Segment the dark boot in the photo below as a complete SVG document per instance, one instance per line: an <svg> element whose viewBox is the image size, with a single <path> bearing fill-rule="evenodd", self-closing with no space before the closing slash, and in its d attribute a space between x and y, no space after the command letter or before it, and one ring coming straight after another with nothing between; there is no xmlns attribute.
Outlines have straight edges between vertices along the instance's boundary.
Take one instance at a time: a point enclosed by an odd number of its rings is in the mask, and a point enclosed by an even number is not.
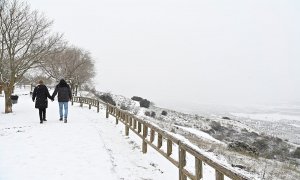
<svg viewBox="0 0 300 180"><path fill-rule="evenodd" d="M65 118L64 121L64 123L67 123L67 118Z"/></svg>

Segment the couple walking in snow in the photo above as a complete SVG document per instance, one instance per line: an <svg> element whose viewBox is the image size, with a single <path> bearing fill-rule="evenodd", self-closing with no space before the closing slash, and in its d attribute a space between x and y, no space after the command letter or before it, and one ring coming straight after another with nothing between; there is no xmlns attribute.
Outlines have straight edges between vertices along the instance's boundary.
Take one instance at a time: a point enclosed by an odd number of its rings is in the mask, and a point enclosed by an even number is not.
<svg viewBox="0 0 300 180"><path fill-rule="evenodd" d="M61 79L58 85L56 87L51 97L48 89L44 84L42 80L39 81L39 85L35 87L34 91L33 92L32 97L33 103L35 100L35 108L39 109L40 124L44 122L42 121L47 121L46 118L46 109L48 106L48 102L47 98L51 99L53 102L55 97L58 93L59 110L59 114L60 116L59 120L62 121L64 117L64 123L67 123L68 111L68 103L72 98L72 96L71 91L69 86L64 79Z"/></svg>

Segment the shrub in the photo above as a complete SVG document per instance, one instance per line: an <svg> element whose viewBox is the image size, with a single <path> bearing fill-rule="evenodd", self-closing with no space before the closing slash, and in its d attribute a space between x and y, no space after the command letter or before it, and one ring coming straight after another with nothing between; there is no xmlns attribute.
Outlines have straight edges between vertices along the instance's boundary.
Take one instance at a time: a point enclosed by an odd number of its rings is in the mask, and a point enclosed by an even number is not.
<svg viewBox="0 0 300 180"><path fill-rule="evenodd" d="M101 100L105 102L115 106L117 104L115 102L109 93L105 93L107 94L104 94L98 97L101 99Z"/></svg>
<svg viewBox="0 0 300 180"><path fill-rule="evenodd" d="M144 114L147 116L154 118L155 118L156 114L156 113L152 111L153 112L146 111Z"/></svg>
<svg viewBox="0 0 300 180"><path fill-rule="evenodd" d="M245 128L244 128L240 131L245 132L247 133L249 131Z"/></svg>
<svg viewBox="0 0 300 180"><path fill-rule="evenodd" d="M247 144L247 143L239 141L234 141L236 142L233 142L228 145L229 149L239 152L245 153L248 154L257 155L259 154L257 148L254 147Z"/></svg>
<svg viewBox="0 0 300 180"><path fill-rule="evenodd" d="M151 113L151 117L153 117L153 119L156 115L156 113L152 111Z"/></svg>
<svg viewBox="0 0 300 180"><path fill-rule="evenodd" d="M167 114L167 112L163 110L161 114L162 115L166 116Z"/></svg>
<svg viewBox="0 0 300 180"><path fill-rule="evenodd" d="M261 151L264 150L268 149L268 140L266 139L259 139L255 141L255 143L254 141L252 145L254 146Z"/></svg>
<svg viewBox="0 0 300 180"><path fill-rule="evenodd" d="M300 160L300 147L296 147L298 148L294 151L293 156L295 158L299 158Z"/></svg>
<svg viewBox="0 0 300 180"><path fill-rule="evenodd" d="M142 107L149 108L150 106L150 101L146 100L148 99L142 99L144 100L140 101L140 107Z"/></svg>
<svg viewBox="0 0 300 180"><path fill-rule="evenodd" d="M214 136L214 138L220 141L223 141L225 138L225 136L220 134L218 134Z"/></svg>
<svg viewBox="0 0 300 180"><path fill-rule="evenodd" d="M286 147L281 147L277 148L271 149L272 150L266 153L265 154L264 156L269 159L276 159L281 161L286 160L286 158L288 155L289 149Z"/></svg>
<svg viewBox="0 0 300 180"><path fill-rule="evenodd" d="M249 136L253 137L254 138L259 136L260 135L255 132L250 132Z"/></svg>
<svg viewBox="0 0 300 180"><path fill-rule="evenodd" d="M230 120L230 118L225 116L223 117L221 118L223 119Z"/></svg>
<svg viewBox="0 0 300 180"><path fill-rule="evenodd" d="M139 102L143 100L143 98L137 96L133 96L131 99L135 101L139 101Z"/></svg>
<svg viewBox="0 0 300 180"><path fill-rule="evenodd" d="M217 131L221 130L222 127L220 123L215 121L212 121L210 124L212 129L216 130Z"/></svg>
<svg viewBox="0 0 300 180"><path fill-rule="evenodd" d="M148 111L147 110L144 114L147 116L151 116L151 113Z"/></svg>
<svg viewBox="0 0 300 180"><path fill-rule="evenodd" d="M284 141L280 138L276 137L275 136L275 141L276 143L280 143Z"/></svg>

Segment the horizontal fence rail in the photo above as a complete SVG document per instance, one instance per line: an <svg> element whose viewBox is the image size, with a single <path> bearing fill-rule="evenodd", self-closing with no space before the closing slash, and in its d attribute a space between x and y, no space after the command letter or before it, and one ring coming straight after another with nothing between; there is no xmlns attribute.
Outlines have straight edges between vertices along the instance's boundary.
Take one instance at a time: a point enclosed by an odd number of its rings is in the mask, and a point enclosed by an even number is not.
<svg viewBox="0 0 300 180"><path fill-rule="evenodd" d="M100 104L106 106L106 119L111 115L116 118L116 124L122 122L125 126L125 135L128 136L129 134L129 130L133 131L136 135L142 139L142 152L147 154L147 145L151 146L154 149L167 159L179 169L179 180L185 180L188 178L194 180L198 180L203 179L203 170L202 166L204 162L205 163L215 169L215 180L224 180L224 175L234 180L249 180L249 178L229 168L218 163L206 156L199 152L196 148L191 145L187 144L183 141L166 131L153 124L141 119L130 113L126 111L120 109L115 106L109 104L102 101L84 97L72 97L72 106L74 102L80 103L81 108L85 104L89 104L89 110L93 106L97 107L97 112L99 112L99 108ZM194 159L194 168L193 172L187 169L186 164L187 158L186 158L188 152ZM177 148L177 157L174 153L176 146ZM163 143L166 143L166 148L163 148Z"/></svg>
<svg viewBox="0 0 300 180"><path fill-rule="evenodd" d="M97 112L99 112L100 108L100 104L105 105L106 107L106 103L102 101L93 99L91 98L82 97L78 97L74 96L76 97L72 97L71 105L72 104L73 106L74 102L80 103L80 107L84 106L83 105L83 104L87 104L89 105L89 109L91 109L91 106L97 107Z"/></svg>

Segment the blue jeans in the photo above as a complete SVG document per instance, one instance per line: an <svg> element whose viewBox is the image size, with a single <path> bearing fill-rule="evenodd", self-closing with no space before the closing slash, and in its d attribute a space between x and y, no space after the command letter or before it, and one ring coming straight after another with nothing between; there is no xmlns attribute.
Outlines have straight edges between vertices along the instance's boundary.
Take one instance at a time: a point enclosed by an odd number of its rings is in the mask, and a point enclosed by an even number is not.
<svg viewBox="0 0 300 180"><path fill-rule="evenodd" d="M59 102L59 108L60 118L61 118L65 117L63 118L67 119L68 113L68 102ZM64 115L63 112L63 108L64 110Z"/></svg>

